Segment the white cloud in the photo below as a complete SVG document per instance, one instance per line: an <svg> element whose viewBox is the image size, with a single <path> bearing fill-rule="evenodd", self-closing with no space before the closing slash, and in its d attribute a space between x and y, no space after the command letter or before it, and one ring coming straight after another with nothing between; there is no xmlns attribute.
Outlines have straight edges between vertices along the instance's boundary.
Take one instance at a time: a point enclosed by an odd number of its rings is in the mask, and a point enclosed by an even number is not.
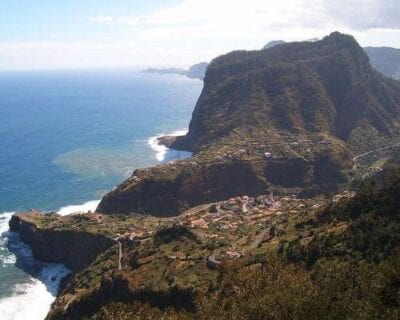
<svg viewBox="0 0 400 320"><path fill-rule="evenodd" d="M236 1L232 0L184 0L180 4L145 15L116 17L104 16L96 17L93 21L121 26L122 25L147 29L162 28L166 30L180 28L184 30L190 27L190 31L197 30L211 30L218 26L218 31L223 30L242 33L248 30L288 29L302 27L316 29L322 27L345 27L351 29L364 30L378 28L384 28L395 29L400 28L400 4L398 0L287 0L283 1L257 0Z"/></svg>
<svg viewBox="0 0 400 320"><path fill-rule="evenodd" d="M91 16L93 17L89 17L89 20L93 22L105 24L112 24L114 19L110 16Z"/></svg>
<svg viewBox="0 0 400 320"><path fill-rule="evenodd" d="M376 29L393 29L393 35L396 29L400 29L400 4L398 0L287 0L283 1L257 0L236 1L232 0L185 0L177 5L148 14L130 17L114 17L111 25L116 28L128 28L140 33L138 40L161 44L167 46L179 46L184 47L189 43L193 49L198 51L200 47L222 52L238 48L255 48L265 42L276 39L293 40L299 40L323 36L333 31L338 30L344 32L361 34L368 45L369 40L376 42L373 38L364 35ZM400 46L400 40L393 37L387 44Z"/></svg>
<svg viewBox="0 0 400 320"><path fill-rule="evenodd" d="M236 49L258 49L271 40L283 39L287 41L321 37L337 30L355 35L362 45L382 45L400 47L400 0L287 0L283 1L269 0L183 0L176 5L155 11L149 14L132 16L112 16L105 12L101 15L89 17L94 26L98 24L105 26L107 31L104 36L98 36L87 42L60 43L0 44L0 65L24 67L35 66L36 68L48 66L52 68L74 67L109 67L127 65L173 65L180 66L189 65L198 61L209 60L218 55Z"/></svg>
<svg viewBox="0 0 400 320"><path fill-rule="evenodd" d="M360 30L379 29L400 29L400 4L399 0L326 0L324 3L326 10L332 18L345 24L352 29Z"/></svg>

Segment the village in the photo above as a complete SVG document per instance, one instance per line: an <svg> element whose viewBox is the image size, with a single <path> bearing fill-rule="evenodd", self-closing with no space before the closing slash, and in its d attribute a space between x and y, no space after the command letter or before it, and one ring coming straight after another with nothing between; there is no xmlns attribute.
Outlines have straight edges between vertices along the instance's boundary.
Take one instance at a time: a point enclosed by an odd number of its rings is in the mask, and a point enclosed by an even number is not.
<svg viewBox="0 0 400 320"><path fill-rule="evenodd" d="M201 243L209 249L190 254L177 251L168 250L164 252L170 260L188 261L192 259L204 261L210 269L215 269L225 259L235 259L266 245L277 245L281 236L285 236L292 223L300 218L318 210L326 203L327 199L322 197L309 199L300 199L295 196L275 196L271 193L266 195L254 196L240 196L216 203L201 205L191 209L179 216L164 218L134 214L129 216L112 216L99 213L78 213L62 217L52 213L46 217L35 211L31 211L26 218L42 228L62 229L66 227L76 230L105 234L118 244L118 270L123 268L121 261L125 245L129 243L145 244L150 242L159 231L177 227L187 229ZM354 196L354 192L347 190L333 196L330 201L337 202L344 198L350 198Z"/></svg>

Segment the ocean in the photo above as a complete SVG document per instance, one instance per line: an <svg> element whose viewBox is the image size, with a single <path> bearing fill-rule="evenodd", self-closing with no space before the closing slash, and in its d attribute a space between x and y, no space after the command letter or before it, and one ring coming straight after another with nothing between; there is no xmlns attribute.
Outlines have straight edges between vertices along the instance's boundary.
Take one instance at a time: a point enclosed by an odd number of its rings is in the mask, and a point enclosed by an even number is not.
<svg viewBox="0 0 400 320"><path fill-rule="evenodd" d="M21 242L18 235L8 230L8 222L13 212L35 209L46 212L55 211L63 215L78 211L94 210L103 194L131 175L135 168L150 166L165 161L189 157L191 153L169 150L157 143L157 137L164 134L183 134L187 129L194 106L202 88L202 82L175 75L162 75L141 73L133 70L102 71L24 72L0 73L0 314L2 320L21 319L43 319L55 297L61 279L71 271L61 264L45 263L35 260L29 247Z"/></svg>

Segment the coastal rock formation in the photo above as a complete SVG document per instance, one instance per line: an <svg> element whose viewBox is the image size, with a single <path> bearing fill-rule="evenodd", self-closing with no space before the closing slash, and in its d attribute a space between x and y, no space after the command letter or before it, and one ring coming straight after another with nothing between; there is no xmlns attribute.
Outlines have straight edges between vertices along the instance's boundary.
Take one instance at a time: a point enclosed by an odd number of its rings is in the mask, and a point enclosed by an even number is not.
<svg viewBox="0 0 400 320"><path fill-rule="evenodd" d="M214 59L208 67L203 90L194 110L187 136L162 139L173 149L193 151L193 158L185 161L137 171L126 181L105 196L97 209L104 213L125 213L140 212L162 216L176 214L192 206L241 194L259 194L272 191L297 193L312 190L322 192L347 182L352 175L353 159L356 155L396 142L400 135L400 83L385 77L373 69L365 52L352 37L335 32L320 41L312 41L281 44L262 51L236 51Z"/></svg>
<svg viewBox="0 0 400 320"><path fill-rule="evenodd" d="M366 131L377 138L391 138L399 134L400 104L400 83L384 78L371 67L368 57L353 38L336 32L320 41L291 43L284 44L260 51L238 51L216 58L209 66L203 91L195 108L187 136L177 139L175 146L184 146L188 149L198 152L211 143L218 143L222 138L232 136L235 130L273 130L281 141L286 139L280 132L287 132L299 136L320 133L326 133L349 144L350 149L354 144L353 138L361 131ZM246 135L243 139L250 140ZM360 138L365 140L371 137Z"/></svg>
<svg viewBox="0 0 400 320"><path fill-rule="evenodd" d="M22 241L30 245L34 258L48 262L62 263L70 269L74 271L79 271L85 269L99 254L116 244L113 240L101 234L93 234L88 232L84 232L67 230L60 230L48 228L42 228L36 223L32 222L31 217L36 213L29 213L27 214L22 213L11 216L10 224L10 229L19 233Z"/></svg>
<svg viewBox="0 0 400 320"><path fill-rule="evenodd" d="M45 215L37 213L18 214L10 225L23 236L28 229L28 237L36 247L38 234L32 230L40 229L40 233L69 233L72 238L83 231L119 240L121 250L115 245L102 252L85 268L74 273L66 279L46 319L193 319L231 319L241 310L243 320L256 309L258 315L286 319L288 315L301 315L300 319L307 318L317 319L323 309L338 318L351 313L356 320L367 315L375 318L384 312L394 319L398 314L398 275L400 234L398 201L400 193L400 172L398 167L385 170L379 182L365 181L364 187L356 193L346 189L328 199L323 196L307 199L266 195L256 197L242 196L196 208L179 217L160 219L149 216L102 215L94 213L67 216ZM94 245L91 239L83 237L77 246L82 249ZM65 250L63 261L68 261L76 252L72 250ZM359 301L372 307L358 313ZM65 238L47 239L63 247ZM371 276L379 280L371 287ZM259 304L261 295L262 300L274 304ZM336 304L334 309L327 302ZM117 261L121 262L121 268L117 267ZM304 310L310 310L304 317Z"/></svg>
<svg viewBox="0 0 400 320"><path fill-rule="evenodd" d="M264 162L238 161L223 162L195 162L181 161L172 166L168 165L142 170L136 170L133 175L134 179L128 179L116 189L105 195L96 211L108 213L115 212L126 214L135 212L144 213L151 213L157 216L172 216L181 211L203 203L209 203L216 199L220 200L244 194L256 195L266 192L267 184L263 173L265 169Z"/></svg>

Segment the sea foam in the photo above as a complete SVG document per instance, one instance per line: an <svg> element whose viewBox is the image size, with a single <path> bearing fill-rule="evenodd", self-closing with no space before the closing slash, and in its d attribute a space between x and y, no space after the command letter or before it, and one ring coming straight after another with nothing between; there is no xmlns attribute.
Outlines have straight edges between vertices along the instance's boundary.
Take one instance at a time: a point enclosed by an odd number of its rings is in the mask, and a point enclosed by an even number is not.
<svg viewBox="0 0 400 320"><path fill-rule="evenodd" d="M85 213L89 211L94 212L99 204L101 200L92 200L79 205L73 205L61 207L57 212L59 215L63 216L68 215L74 213Z"/></svg>
<svg viewBox="0 0 400 320"><path fill-rule="evenodd" d="M44 264L44 266L39 274L38 279L31 277L27 283L20 284L16 284L14 288L14 294L10 297L0 299L0 307L1 319L6 320L24 320L28 319L33 320L41 320L45 318L55 298L61 279L67 275L70 271L64 266L60 264Z"/></svg>
<svg viewBox="0 0 400 320"><path fill-rule="evenodd" d="M188 158L192 156L192 152L174 150L168 148L160 143L158 139L163 136L180 136L184 135L189 131L185 130L179 130L167 134L163 133L157 135L149 138L148 143L152 149L156 152L156 159L161 162L165 161L178 160L182 160Z"/></svg>
<svg viewBox="0 0 400 320"><path fill-rule="evenodd" d="M15 264L18 260L21 265L29 269L39 271L33 276L28 276L26 282L15 284L13 288L13 296L0 298L0 318L6 320L23 320L27 319L34 320L43 320L55 298L61 279L65 277L71 271L63 265L55 263L43 263L34 259L31 248L22 242L17 233L9 231L8 223L14 212L7 212L5 213L0 213L0 253L0 263L4 266Z"/></svg>

